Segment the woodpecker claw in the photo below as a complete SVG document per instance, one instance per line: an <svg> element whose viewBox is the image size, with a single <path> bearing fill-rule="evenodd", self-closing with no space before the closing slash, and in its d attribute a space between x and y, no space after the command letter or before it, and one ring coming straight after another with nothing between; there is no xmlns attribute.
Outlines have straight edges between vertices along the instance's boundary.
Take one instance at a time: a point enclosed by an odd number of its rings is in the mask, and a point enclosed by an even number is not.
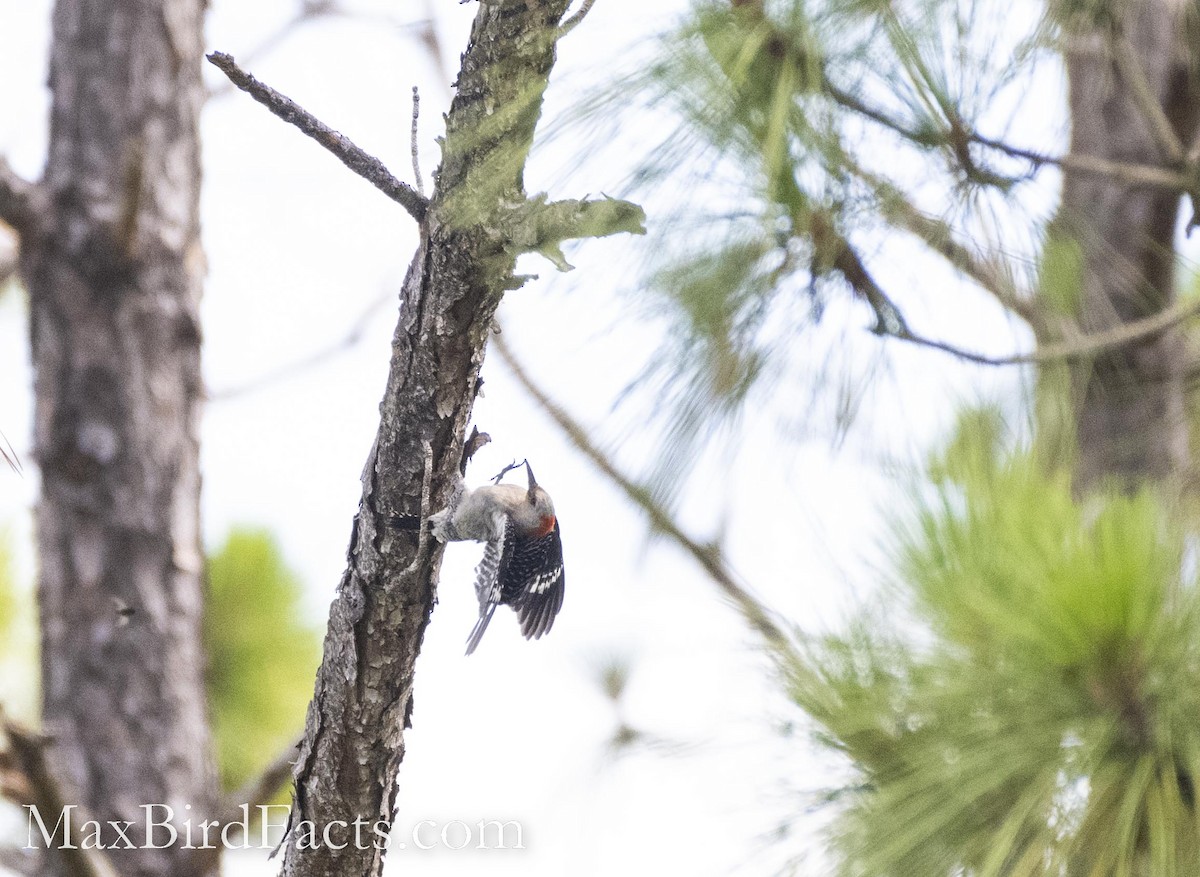
<svg viewBox="0 0 1200 877"><path fill-rule="evenodd" d="M507 465L495 476L491 479L493 484L498 484L507 473L523 466L528 466L527 461L524 460L519 463L514 460L514 461Z"/></svg>

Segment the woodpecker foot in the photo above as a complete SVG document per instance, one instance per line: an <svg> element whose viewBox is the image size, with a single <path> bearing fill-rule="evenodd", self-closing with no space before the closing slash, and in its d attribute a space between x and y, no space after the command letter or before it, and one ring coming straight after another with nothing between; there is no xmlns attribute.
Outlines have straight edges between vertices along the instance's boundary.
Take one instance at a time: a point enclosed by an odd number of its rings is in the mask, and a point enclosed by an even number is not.
<svg viewBox="0 0 1200 877"><path fill-rule="evenodd" d="M449 507L430 516L429 520L430 526L430 531L434 538L441 542L454 541L451 520L450 522L451 510Z"/></svg>
<svg viewBox="0 0 1200 877"><path fill-rule="evenodd" d="M493 484L498 484L504 476L509 472L527 465L527 461L525 460L518 462L514 461L507 465L495 476L491 479Z"/></svg>

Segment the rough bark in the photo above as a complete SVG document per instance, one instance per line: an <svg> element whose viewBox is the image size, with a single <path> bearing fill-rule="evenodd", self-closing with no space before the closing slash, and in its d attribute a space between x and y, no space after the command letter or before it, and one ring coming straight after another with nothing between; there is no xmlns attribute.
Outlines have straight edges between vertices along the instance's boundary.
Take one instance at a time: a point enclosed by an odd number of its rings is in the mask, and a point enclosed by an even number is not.
<svg viewBox="0 0 1200 877"><path fill-rule="evenodd" d="M398 772L413 706L413 668L433 605L442 549L429 538L390 524L393 520L423 518L444 501L458 466L491 320L504 290L520 283L512 276L518 251L537 247L536 241L513 242L533 227L521 175L554 58L556 30L568 0L481 0L457 83L457 94L448 115L441 170L421 231L421 241L403 286L389 374L376 440L364 471L362 497L351 536L348 563L331 610L324 654L296 770L292 830L285 841L283 875L378 875L385 857L366 828L366 844L354 843L354 820L390 823L394 815ZM328 825L335 841L350 841L340 851L319 841ZM423 509L422 494L428 470L433 500Z"/></svg>
<svg viewBox="0 0 1200 877"><path fill-rule="evenodd" d="M1147 97L1161 109L1161 117L1186 148L1196 134L1200 98L1186 41L1183 0L1149 0L1112 4L1117 20L1099 31L1071 36L1067 56L1072 124L1071 156L1089 156L1142 165L1170 165L1177 163L1147 107ZM1125 487L1179 473L1189 457L1184 408L1183 347L1179 331L1171 329L1107 351L1072 368L1078 460L1077 481L1082 488L1110 479ZM1066 170L1057 231L1073 238L1079 258L1077 310L1085 332L1105 331L1164 310L1175 300L1174 242L1180 198L1177 190L1122 181L1112 177ZM1126 63L1119 63L1121 40L1127 44Z"/></svg>
<svg viewBox="0 0 1200 877"><path fill-rule="evenodd" d="M63 783L94 818L145 823L144 804L170 804L182 818L210 811L216 800L204 690L201 627L203 568L199 523L198 421L201 399L199 303L203 268L197 213L200 181L198 119L204 96L200 74L204 0L58 0L53 15L50 82L53 98L48 162L39 188L42 208L22 221L22 271L31 299L31 342L35 381L35 450L42 474L37 514L44 724ZM114 866L125 877L199 873L177 844L168 849L111 850ZM136 825L129 838L140 847L145 837ZM68 865L51 857L51 869L67 874Z"/></svg>

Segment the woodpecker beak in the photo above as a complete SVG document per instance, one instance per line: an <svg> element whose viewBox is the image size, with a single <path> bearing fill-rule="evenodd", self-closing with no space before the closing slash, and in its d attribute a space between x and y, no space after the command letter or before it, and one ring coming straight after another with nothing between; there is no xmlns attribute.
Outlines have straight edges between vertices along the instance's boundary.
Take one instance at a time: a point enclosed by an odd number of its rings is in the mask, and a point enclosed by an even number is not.
<svg viewBox="0 0 1200 877"><path fill-rule="evenodd" d="M528 487L530 494L538 486L534 476L532 469L526 460L524 464L527 471L528 481Z"/></svg>

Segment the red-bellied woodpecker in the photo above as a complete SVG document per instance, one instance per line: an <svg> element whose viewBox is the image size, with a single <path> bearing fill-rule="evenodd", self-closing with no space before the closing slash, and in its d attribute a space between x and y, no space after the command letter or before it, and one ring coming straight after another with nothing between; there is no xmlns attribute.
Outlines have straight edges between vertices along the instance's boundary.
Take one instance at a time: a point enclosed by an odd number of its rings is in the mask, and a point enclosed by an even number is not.
<svg viewBox="0 0 1200 877"><path fill-rule="evenodd" d="M559 527L550 495L537 484L527 460L528 488L498 483L471 490L460 484L448 508L430 517L432 535L443 542L471 540L485 542L484 555L476 570L475 590L479 603L479 618L468 639L466 654L470 655L476 649L498 604L511 606L517 613L522 633L526 639L539 638L550 630L563 603L564 589L563 558ZM503 471L495 480L499 479L516 464Z"/></svg>

